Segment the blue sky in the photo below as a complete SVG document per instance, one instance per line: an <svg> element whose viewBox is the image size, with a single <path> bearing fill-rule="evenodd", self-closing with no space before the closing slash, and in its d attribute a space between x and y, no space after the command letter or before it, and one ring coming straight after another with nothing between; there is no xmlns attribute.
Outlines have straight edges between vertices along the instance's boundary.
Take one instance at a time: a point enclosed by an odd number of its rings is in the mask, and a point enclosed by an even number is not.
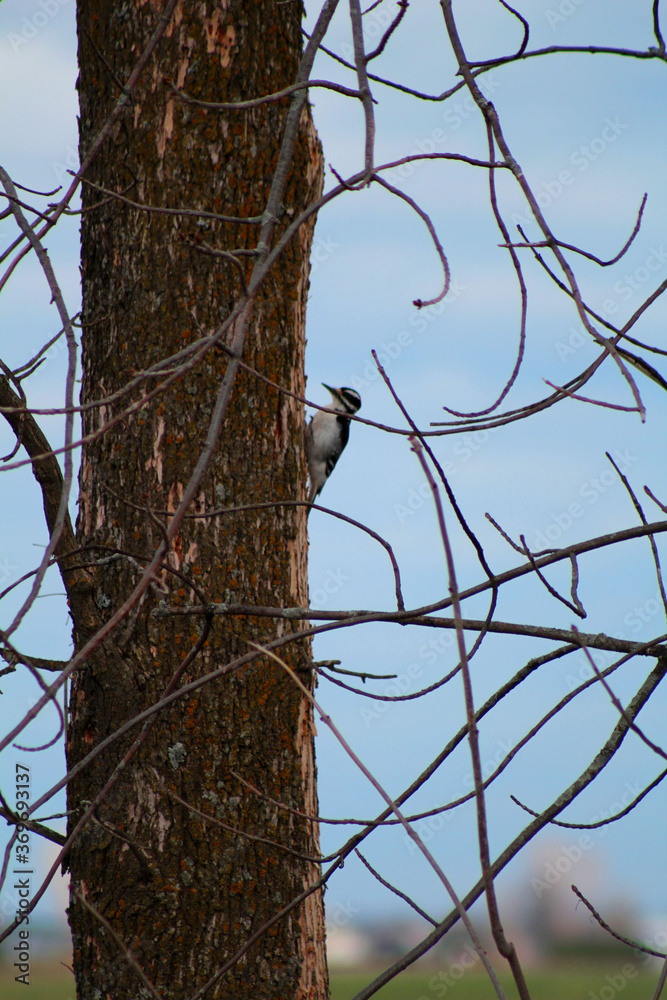
<svg viewBox="0 0 667 1000"><path fill-rule="evenodd" d="M318 220L308 316L308 397L326 402L320 383L357 386L363 398L362 416L400 427L403 421L372 366L371 348L385 355L393 383L420 426L447 418L441 407L476 410L494 400L514 365L520 304L515 278L490 211L484 172L463 164L421 163L392 178L432 216L452 269L452 294L442 305L418 314L411 301L437 294L442 276L425 228L408 207L376 188L348 195L323 209ZM587 300L620 325L667 274L664 64L603 56L558 55L491 71L483 87L500 114L507 139L559 237L608 258L618 251L632 230L642 196L649 193L642 231L627 255L611 269L571 257ZM495 571L520 561L483 516L489 511L512 537L561 545L637 523L629 498L610 472L605 450L615 455L639 493L647 482L658 497L667 498L664 439L667 398L661 388L638 377L648 418L569 402L495 432L437 439L434 447ZM0 129L3 166L25 185L52 189L77 162L74 2L37 4L5 0L0 7L0 92ZM420 469L405 440L358 424L321 500L374 528L391 541L401 564L407 605L417 606L447 594L447 582L435 518ZM317 695L356 750L392 794L399 794L463 722L463 698L457 681L425 699L389 706L354 697L322 680ZM604 741L616 718L607 696L596 687L579 698L514 761L489 794L492 854L502 849L525 822L510 793L540 809L580 772ZM600 905L622 897L646 919L665 917L664 792L658 790L622 823L595 837L591 852L606 878L580 864ZM580 628L645 640L666 630L647 543L639 541L582 558L580 595L589 615ZM311 603L322 608L391 608L394 588L384 551L348 526L315 513L310 518ZM526 361L506 404L509 409L545 395L544 378L562 384L597 356L572 307L523 251L530 296ZM449 104L419 102L375 84L378 163L432 147L486 157L485 132L479 115L461 93ZM316 658L338 658L346 669L395 673L406 692L430 683L455 663L454 647L422 629L376 625L331 633L316 642ZM652 44L650 3L525 1L518 6L531 25L530 47L589 43L644 47ZM454 70L437 3L411 6L402 29L373 70L433 94L451 85ZM480 734L483 761L498 761L588 668L582 653L544 668L484 721ZM20 364L56 330L56 318L35 263L25 261L2 296L3 361ZM8 582L27 570L46 535L38 497L26 470L12 473L0 495L0 572ZM321 725L317 750L323 815L371 816L380 808L377 796ZM327 163L345 176L363 163L362 108L333 93L319 90L312 100ZM612 765L566 816L589 822L657 775L659 761L632 737ZM438 916L449 908L423 861L407 849L402 832L384 830L368 842L368 857ZM454 4L468 52L481 60L518 47L519 24L493 2ZM478 877L473 811L469 807L449 823L422 828L431 848L461 893ZM492 636L473 662L473 685L478 703L526 661L552 647L546 642ZM497 618L569 627L573 616L530 579L512 583L501 597ZM330 909L349 901L359 917L404 912L353 860L327 891ZM64 599L46 596L19 638L34 655L67 656L70 631ZM574 831L548 831L500 880L519 905L532 903L531 876L576 839ZM78 302L78 234L75 220L58 229L48 245L71 310ZM416 809L441 803L469 788L470 758L463 746L413 803ZM31 381L34 406L61 403L64 352L57 350ZM585 392L627 405L631 397L615 366L607 362ZM460 586L475 584L482 576L468 544L449 516ZM512 178L498 177L499 204L510 227L527 214ZM658 301L632 332L650 343L664 344L666 306ZM614 674L613 688L622 700L632 696L649 664L641 660ZM0 682L12 715L21 716L27 694L14 676ZM665 696L658 693L640 721L659 740ZM327 44L344 54L351 49L349 24L341 11ZM351 74L322 55L313 74L354 85ZM60 772L63 757L52 751L34 779L45 789ZM381 8L366 24L370 42L382 29ZM564 566L549 571L552 584L569 590ZM470 617L483 617L487 604L478 598L463 609ZM340 836L323 829L323 848L333 850ZM14 766L13 754L0 768L3 781ZM9 238L9 223L0 222L0 246ZM39 743L47 730L40 724L29 737ZM43 425L57 439L59 424L52 419ZM62 592L55 575L46 593ZM8 598L3 622L16 606ZM11 439L0 427L1 447Z"/></svg>

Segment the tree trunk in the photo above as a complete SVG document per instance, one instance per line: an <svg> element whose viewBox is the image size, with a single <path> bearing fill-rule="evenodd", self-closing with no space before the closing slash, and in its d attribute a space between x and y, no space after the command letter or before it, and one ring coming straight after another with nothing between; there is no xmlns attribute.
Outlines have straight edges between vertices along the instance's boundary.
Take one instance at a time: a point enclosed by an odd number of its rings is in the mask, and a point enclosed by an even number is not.
<svg viewBox="0 0 667 1000"><path fill-rule="evenodd" d="M265 658L219 677L165 707L77 839L69 856L73 891L69 910L78 998L120 1000L145 995L130 953L163 998L189 998L225 965L255 932L318 877L318 826L268 800L311 814L317 811L311 708L281 667ZM301 54L301 4L256 0L181 2L133 97L85 178L82 226L84 405L123 389L132 377L210 333L229 315L243 289L237 267L205 250L254 249L260 226L149 212L105 195L109 190L140 204L257 218L265 209L290 98L239 112L207 110L184 102L169 89L168 81L201 101L232 102L269 94L294 82ZM159 700L182 661L203 633L204 617L154 614L158 608L230 601L262 605L307 606L305 508L275 508L185 519L153 585L130 616L91 655L73 680L67 754L70 768L129 719ZM122 398L85 411L77 539L91 573L90 597L71 601L77 649L122 606L160 543L202 448L229 356L215 349L161 393L112 422L161 382L152 376ZM243 369L237 377L215 453L191 513L268 501L304 499L303 406ZM205 993L206 998L318 998L328 996L322 902L319 890L275 924ZM78 0L82 158L110 113L157 23L163 4L117 0ZM302 396L308 262L312 225L292 240L255 301L242 360L267 378ZM304 627L296 622L215 616L205 644L178 681L178 686L207 674L280 634ZM306 106L283 201L285 224L319 195L322 182L322 155ZM138 726L95 758L69 785L70 829L103 788L142 729ZM312 682L310 644L303 639L280 653L308 684Z"/></svg>

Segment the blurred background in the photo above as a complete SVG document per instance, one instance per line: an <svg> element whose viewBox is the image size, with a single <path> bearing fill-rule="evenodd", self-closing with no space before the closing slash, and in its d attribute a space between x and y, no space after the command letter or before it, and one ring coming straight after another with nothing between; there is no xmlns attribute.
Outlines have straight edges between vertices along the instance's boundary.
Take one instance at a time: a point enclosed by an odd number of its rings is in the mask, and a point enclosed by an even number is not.
<svg viewBox="0 0 667 1000"><path fill-rule="evenodd" d="M442 407L479 411L495 401L515 365L521 309L517 280L490 210L486 171L461 163L430 161L393 169L387 179L417 200L433 221L451 267L452 291L441 304L417 311L412 300L438 295L442 272L425 226L407 205L377 187L349 194L322 209L316 226L308 319L308 399L325 405L323 383L355 387L363 398L362 416L397 427L406 426L375 368L370 349L377 350L396 389L420 428L448 418ZM507 140L558 237L607 259L617 254L632 231L644 192L649 196L640 234L623 260L609 269L572 257L586 302L620 327L667 275L667 212L664 66L659 61L559 53L484 73L479 82L499 113ZM660 387L637 375L648 417L566 401L534 418L498 429L432 439L433 447L495 573L523 562L484 518L487 510L516 541L521 533L533 550L562 545L637 524L633 505L606 457L608 450L639 494L645 484L667 501L664 437L667 397ZM665 795L660 785L620 822L590 831L547 828L498 877L499 896L520 952L533 964L616 948L569 889L573 881L619 932L666 947ZM77 165L75 2L5 0L0 7L0 161L16 182L41 190L57 188ZM406 439L358 423L321 502L371 526L391 542L401 567L406 607L417 607L446 597L448 584L434 510L423 475ZM414 702L390 703L354 695L323 679L316 694L360 757L391 795L397 796L431 761L466 719L459 679ZM509 795L540 811L588 765L618 719L607 695L595 684L544 727L488 790L492 858L519 833L528 818ZM335 876L326 893L331 963L341 968L387 962L423 937L428 925L353 858ZM667 631L647 541L641 538L582 557L579 595L588 614L581 630L644 641ZM352 685L379 694L414 693L444 675L457 661L453 633L380 624L331 632L315 641L315 659L339 659L345 669L395 675L395 680ZM526 356L520 375L501 410L512 409L547 395L546 379L561 386L598 356L572 305L525 250L521 252L529 291ZM372 539L316 511L309 518L311 605L320 609L394 608L393 576L385 553ZM487 158L486 129L465 90L447 102L423 101L371 81L377 101L377 163L431 150ZM650 2L524 0L517 7L531 25L529 48L591 44L643 49L654 44ZM491 773L546 711L592 674L583 651L544 666L486 717L479 731L485 773ZM373 72L430 95L442 94L457 78L439 4L414 3L383 56L370 65ZM59 328L41 273L27 257L0 298L3 361L11 367L25 362ZM6 474L0 494L0 590L29 570L47 538L39 495L26 468ZM613 762L561 818L591 824L624 808L660 773L660 761L631 733ZM377 830L362 849L369 862L437 920L451 909L441 887L402 829ZM321 815L362 820L378 815L382 801L322 724L317 743ZM461 895L480 877L473 803L417 823L418 831ZM328 166L345 177L363 165L362 107L330 91L317 90L311 99ZM523 34L517 20L491 0L454 4L467 55L479 61L516 50ZM70 623L59 579L55 573L15 640L30 655L66 659L71 648ZM554 647L544 640L489 635L472 664L477 705L530 659ZM496 618L569 628L574 616L529 577L504 589ZM429 810L473 789L469 753L463 744L408 805L410 812ZM80 302L77 217L62 222L48 239L49 252L72 313ZM61 744L37 755L13 748L0 761L0 788L9 785L17 760L31 764L34 799L65 772ZM67 949L66 887L57 877L34 917L44 953ZM30 381L32 406L62 406L65 351L60 341ZM4 732L36 701L36 686L20 673L0 677ZM499 204L510 229L539 233L514 181L497 171ZM615 364L606 361L584 393L630 407L633 399ZM461 589L484 580L473 550L448 513ZM636 693L652 662L638 657L613 675L612 687L624 703ZM643 340L665 348L665 301L656 301L632 332ZM345 59L353 55L348 15L342 5L326 44ZM644 731L660 741L666 700L659 690L639 718ZM365 17L367 42L378 40L398 8L386 0ZM40 746L57 731L56 713L43 715L22 735L22 746ZM352 73L322 53L312 75L355 86ZM464 956L465 936L455 934L430 960L442 970ZM340 826L322 825L322 849L332 853L344 840ZM32 838L38 870L46 874L56 850ZM569 593L569 566L557 566L547 573L552 584ZM464 615L484 619L489 604L485 596L466 601ZM20 587L3 601L3 623L9 620L27 591ZM40 420L53 443L63 436L58 418ZM11 224L0 220L0 248L15 238ZM16 907L4 896L0 908L3 925ZM10 451L13 436L0 425L0 447ZM62 792L41 815L64 811ZM601 977L590 991L618 988ZM664 515L645 497L650 520ZM471 911L484 934L484 908ZM595 653L595 664L607 666L613 657ZM307 27L320 5L307 3ZM667 378L667 363L648 357Z"/></svg>

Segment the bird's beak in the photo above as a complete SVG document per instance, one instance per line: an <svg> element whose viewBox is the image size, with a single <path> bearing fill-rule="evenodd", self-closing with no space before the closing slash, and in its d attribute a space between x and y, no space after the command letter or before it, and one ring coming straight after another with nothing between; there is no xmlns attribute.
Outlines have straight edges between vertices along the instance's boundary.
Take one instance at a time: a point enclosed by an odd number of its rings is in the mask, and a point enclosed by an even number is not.
<svg viewBox="0 0 667 1000"><path fill-rule="evenodd" d="M340 404L344 406L342 398L338 389L331 387L324 383L322 383L323 387L327 389L330 393L334 400ZM333 407L333 402L328 405Z"/></svg>

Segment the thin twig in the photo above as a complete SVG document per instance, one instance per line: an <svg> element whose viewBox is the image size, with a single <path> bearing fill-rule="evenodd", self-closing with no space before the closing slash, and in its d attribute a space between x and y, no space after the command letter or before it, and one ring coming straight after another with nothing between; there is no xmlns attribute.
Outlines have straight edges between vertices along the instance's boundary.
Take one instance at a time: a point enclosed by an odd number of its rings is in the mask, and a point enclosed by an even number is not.
<svg viewBox="0 0 667 1000"><path fill-rule="evenodd" d="M586 618L586 613L580 603L578 606L560 595L554 587L549 583L544 575L537 566L535 558L529 549L524 534L519 536L523 546L523 551L530 561L537 576L549 593L555 598L571 610L582 618ZM573 565L576 566L576 561L575 556L571 554L569 560L574 561ZM573 588L574 586L574 576L573 578Z"/></svg>
<svg viewBox="0 0 667 1000"><path fill-rule="evenodd" d="M418 906L418 904L407 895L383 878L369 862L359 850L355 848L355 853L362 863L378 882L394 894L403 900L424 919L433 926L437 926L437 922Z"/></svg>
<svg viewBox="0 0 667 1000"><path fill-rule="evenodd" d="M665 953L656 951L631 940L615 931L610 927L576 886L572 884L571 889L579 899L587 908L601 927L617 940L635 949L658 958L667 958Z"/></svg>
<svg viewBox="0 0 667 1000"><path fill-rule="evenodd" d="M615 822L629 813L636 807L651 790L659 785L667 776L667 769L666 769L655 779L637 796L623 809L613 815L595 822L589 823L578 823L555 820L550 821L552 825L571 829L595 829ZM510 797L519 807L533 816L539 816L538 812L532 809L520 801L515 795L511 794Z"/></svg>
<svg viewBox="0 0 667 1000"><path fill-rule="evenodd" d="M614 706L618 711L622 718L628 721L629 726L650 749L664 760L667 760L667 753L658 745L649 739L637 725L635 722L630 720L627 714L627 711L614 693L595 663L587 647L582 641L582 648L594 672L606 690ZM573 625L572 630L579 637L580 635L577 628Z"/></svg>
<svg viewBox="0 0 667 1000"><path fill-rule="evenodd" d="M436 297L427 300L417 299L412 303L419 309L439 303L448 294L451 278L449 264L430 216L418 205L416 201L407 194L389 183L376 173L372 179L405 202L413 209L426 225L434 245L442 266L444 277L443 289Z"/></svg>
<svg viewBox="0 0 667 1000"><path fill-rule="evenodd" d="M73 477L73 464L71 450L74 427L71 412L65 419L65 449L64 470L58 506L50 530L50 536L40 565L28 594L12 621L4 631L9 637L20 625L38 594L52 557L57 550L62 536L68 533L69 519L68 506ZM68 350L68 361L65 388L65 398L67 407L73 406L76 369L77 346L70 316L48 254L34 230L25 217L19 205L13 199L12 210L18 225L35 252L45 277L65 332ZM8 195L15 199L16 191L11 179L4 168L0 167L0 179Z"/></svg>
<svg viewBox="0 0 667 1000"><path fill-rule="evenodd" d="M483 965L500 1000L506 1000L506 996L472 925L465 909L458 898L448 878L414 829L407 821L397 805L377 779L358 757L340 732L331 718L318 703L312 694L288 664L271 651L255 643L250 644L265 653L285 670L303 694L311 703L324 723L328 727L347 755L362 772L403 826L407 834L416 845L440 880L453 902L457 912L470 936L471 942Z"/></svg>
<svg viewBox="0 0 667 1000"><path fill-rule="evenodd" d="M384 33L376 49L366 55L364 60L368 63L382 54L390 38L399 26L409 7L409 0L398 0L397 5L399 9L396 15ZM368 14L368 11L363 12Z"/></svg>
<svg viewBox="0 0 667 1000"><path fill-rule="evenodd" d="M512 370L496 399L488 406L482 410L464 413L445 406L444 410L454 416L468 418L472 417L477 418L493 412L504 400L517 380L525 354L528 301L528 293L519 257L510 242L510 235L499 208L496 190L494 169L489 169L489 195L492 211L498 227L505 241L503 245L508 248L519 287L521 306L519 329L519 340L515 362ZM486 119L486 125L489 160L493 162L495 150L494 136L490 121ZM505 166L510 166L505 158Z"/></svg>
<svg viewBox="0 0 667 1000"><path fill-rule="evenodd" d="M642 507L626 476L621 471L609 452L605 452L607 458L612 465L629 495L640 519L642 524L646 525L648 523ZM666 618L667 620L667 595L665 588L661 567L659 555L654 537L650 533L647 537L650 545L656 572L658 585Z"/></svg>
<svg viewBox="0 0 667 1000"><path fill-rule="evenodd" d="M490 867L490 874L493 879L502 871L525 845L558 814L589 786L608 764L622 744L629 728L625 720L620 719L609 738L590 764L554 802L529 824L495 860ZM355 1000L367 1000L402 971L431 949L458 921L457 911L452 911L438 926L417 945L386 969L356 995ZM667 665L659 662L641 687L632 701L629 713L633 719L649 699L667 672ZM462 904L468 909L484 893L485 883L481 878L462 900Z"/></svg>
<svg viewBox="0 0 667 1000"><path fill-rule="evenodd" d="M662 966L660 975L652 1000L660 1000L665 984L667 981L667 957Z"/></svg>
<svg viewBox="0 0 667 1000"><path fill-rule="evenodd" d="M648 196L646 192L642 199L635 224L632 233L618 253L608 260L604 260L592 253L576 246L557 239L553 240L548 239L532 242L526 240L520 243L512 242L500 244L501 247L528 248L550 248L554 243L561 248L569 250L594 262L602 267L611 266L619 261L627 252L638 234L641 227L641 222Z"/></svg>
<svg viewBox="0 0 667 1000"><path fill-rule="evenodd" d="M665 52L665 41L661 31L659 13L659 8L660 0L653 0L652 8L653 26L654 34L657 41L659 50L664 56Z"/></svg>
<svg viewBox="0 0 667 1000"><path fill-rule="evenodd" d="M282 100L285 96L290 96L298 91L319 88L329 89L348 97L360 98L360 92L328 80L306 80L295 83L271 94L249 100L234 102L209 102L194 98L165 78L163 81L170 91L186 104L203 108L208 110L223 111L247 110L267 104Z"/></svg>
<svg viewBox="0 0 667 1000"><path fill-rule="evenodd" d="M571 267L558 245L535 195L528 182L521 166L512 154L501 127L499 117L494 105L485 98L476 82L472 69L473 64L467 59L456 24L452 8L452 0L441 0L441 6L451 45L459 65L459 70L493 137L504 159L508 163L538 225L547 241L551 241L551 250L556 258L570 288L582 323L591 336L599 343L604 345L623 375L635 401L635 406L644 422L645 408L633 377L612 345L601 336L589 321L578 284Z"/></svg>
<svg viewBox="0 0 667 1000"><path fill-rule="evenodd" d="M506 939L502 925L493 880L490 873L491 868L486 807L478 731L470 672L463 630L461 626L461 607L453 554L437 486L417 439L413 439L413 450L419 460L432 492L436 509L441 537L443 544L456 631L468 726L468 739L471 755L477 813L477 831L482 874L490 921L495 942L501 954L509 960L513 970L518 969L520 974L515 976L522 1000L530 1000L513 944Z"/></svg>
<svg viewBox="0 0 667 1000"><path fill-rule="evenodd" d="M369 84L366 66L367 60L364 45L362 18L359 0L349 0L350 19L352 30L354 57L359 91L364 111L365 127L365 140L364 163L365 183L369 184L373 175L374 167L375 121L372 95Z"/></svg>

